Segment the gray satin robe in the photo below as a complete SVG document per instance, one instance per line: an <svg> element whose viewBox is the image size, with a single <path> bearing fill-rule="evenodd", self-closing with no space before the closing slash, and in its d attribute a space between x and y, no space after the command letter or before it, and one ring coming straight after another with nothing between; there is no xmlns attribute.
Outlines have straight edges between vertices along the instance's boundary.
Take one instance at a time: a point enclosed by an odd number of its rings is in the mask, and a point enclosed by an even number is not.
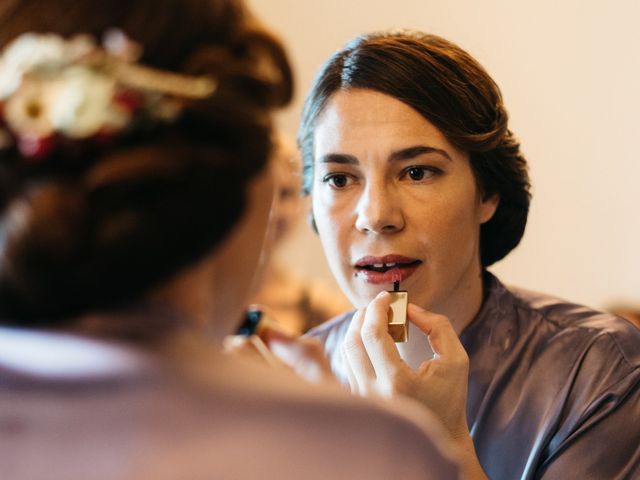
<svg viewBox="0 0 640 480"><path fill-rule="evenodd" d="M507 288L488 272L485 276L485 300L477 317L461 334L460 339L470 358L470 369L467 411L470 431L481 463L489 478L497 480L536 479L640 479L640 331L624 320L555 298L519 289ZM339 348L351 318L350 312L327 323L309 333L323 342L336 374L344 379Z"/></svg>

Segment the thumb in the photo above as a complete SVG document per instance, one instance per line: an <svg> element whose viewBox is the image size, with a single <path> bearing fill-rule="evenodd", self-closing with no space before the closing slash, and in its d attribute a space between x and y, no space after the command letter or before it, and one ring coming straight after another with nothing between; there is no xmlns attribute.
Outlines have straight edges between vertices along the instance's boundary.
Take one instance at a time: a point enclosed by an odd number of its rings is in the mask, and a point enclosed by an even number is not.
<svg viewBox="0 0 640 480"><path fill-rule="evenodd" d="M431 347L435 354L441 357L450 357L465 352L454 329L449 319L445 316L429 312L414 304L409 304L408 309L408 317L410 321L426 334L429 340Z"/></svg>

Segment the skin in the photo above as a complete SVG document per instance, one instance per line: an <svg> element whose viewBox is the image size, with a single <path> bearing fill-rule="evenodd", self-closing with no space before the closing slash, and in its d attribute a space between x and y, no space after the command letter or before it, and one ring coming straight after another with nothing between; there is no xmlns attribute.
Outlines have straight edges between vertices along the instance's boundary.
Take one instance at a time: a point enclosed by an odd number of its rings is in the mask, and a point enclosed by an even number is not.
<svg viewBox="0 0 640 480"><path fill-rule="evenodd" d="M315 168L312 195L312 207L318 230L330 267L342 289L356 307L364 307L382 290L390 289L391 285L375 285L367 282L354 266L357 260L366 255L380 256L397 254L420 260L421 264L411 276L402 282L402 288L408 290L411 301L424 309L450 317L458 333L474 317L482 301L481 267L479 257L479 226L490 219L497 206L497 197L483 199L477 187L467 154L453 146L438 129L407 105L389 96L369 90L342 90L333 95L317 122L314 139ZM410 153L414 147L424 147L421 153Z"/></svg>
<svg viewBox="0 0 640 480"><path fill-rule="evenodd" d="M358 309L352 320L342 346L346 371L353 392L363 395L409 396L419 401L437 415L462 453L464 479L486 478L478 461L468 428L466 410L469 359L457 336L477 313L482 303L482 288L479 237L481 225L492 217L500 199L495 196L485 198L477 186L467 153L455 147L436 127L407 105L392 97L371 90L355 89L335 92L318 119L314 136L314 179L312 193L312 208L317 227L330 267L344 291ZM357 260L366 256L383 257L387 255L399 255L420 261L401 285L409 292L408 320L425 335L434 355L412 369L406 362L386 331L391 296L384 291L391 288L358 269Z"/></svg>
<svg viewBox="0 0 640 480"><path fill-rule="evenodd" d="M273 243L274 227L272 208L278 193L278 173L272 160L267 167L251 181L247 189L247 206L243 215L226 239L203 260L185 270L150 294L150 300L169 305L182 313L191 323L192 330L198 333L206 332L207 342L218 342L226 351L264 362L275 368L290 368L309 381L316 383L339 384L332 373L321 346L314 338L293 338L273 322L266 322L259 337L242 337L232 336L260 279L267 260L265 245ZM193 337L188 336L178 341L178 347L168 351L178 359L186 361L194 350Z"/></svg>
<svg viewBox="0 0 640 480"><path fill-rule="evenodd" d="M265 265L264 247L273 233L270 229L270 213L274 197L275 185L273 170L271 164L249 186L249 202L244 216L214 255L214 275L209 283L213 291L213 301L216 317L229 318L233 322L238 322L242 315L250 297L256 289L256 282ZM233 323L230 329L225 329L225 334L233 330L238 323Z"/></svg>
<svg viewBox="0 0 640 480"><path fill-rule="evenodd" d="M247 206L241 218L222 243L198 263L186 269L150 295L152 299L169 304L184 314L197 330L206 330L208 338L221 344L226 336L233 332L239 324L249 299L255 288L255 282L264 264L263 247L270 234L269 225L269 216L274 197L275 184L272 165L268 164L250 183L247 189Z"/></svg>

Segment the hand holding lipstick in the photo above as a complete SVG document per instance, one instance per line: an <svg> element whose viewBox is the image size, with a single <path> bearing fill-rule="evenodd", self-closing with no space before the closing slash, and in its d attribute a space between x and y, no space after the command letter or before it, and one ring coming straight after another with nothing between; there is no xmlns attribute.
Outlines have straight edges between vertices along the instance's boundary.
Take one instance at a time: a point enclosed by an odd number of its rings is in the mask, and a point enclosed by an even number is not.
<svg viewBox="0 0 640 480"><path fill-rule="evenodd" d="M375 394L390 398L400 395L409 397L420 402L439 418L453 440L462 448L470 463L477 462L467 423L466 408L469 359L448 318L424 310L413 304L409 304L408 319L427 335L432 349L435 354L433 358L424 362L416 370L412 369L402 360L394 342L387 331L387 319L392 297L388 292L382 292L366 307L358 310L352 320L343 344L346 369L352 391L363 396ZM469 469L475 469L476 465L469 465Z"/></svg>
<svg viewBox="0 0 640 480"><path fill-rule="evenodd" d="M291 335L280 330L270 330L268 327L263 334L264 341L273 355L281 362L289 367L299 376L312 383L329 383L339 386L339 382L331 370L330 364L324 353L323 347L316 339L308 337L292 337Z"/></svg>
<svg viewBox="0 0 640 480"><path fill-rule="evenodd" d="M252 306L248 311L245 320L240 327L236 335L228 336L225 342L225 351L263 362L274 368L287 368L292 370L299 376L312 383L332 383L338 385L338 381L331 371L330 365L319 342L315 339L307 337L297 337L284 330L262 306Z"/></svg>

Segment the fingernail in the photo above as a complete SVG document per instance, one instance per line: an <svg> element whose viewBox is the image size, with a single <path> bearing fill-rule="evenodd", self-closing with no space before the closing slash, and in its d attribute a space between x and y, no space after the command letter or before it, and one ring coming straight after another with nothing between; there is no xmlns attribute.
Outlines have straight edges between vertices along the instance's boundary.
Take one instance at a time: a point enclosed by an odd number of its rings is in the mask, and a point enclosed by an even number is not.
<svg viewBox="0 0 640 480"><path fill-rule="evenodd" d="M387 291L381 291L381 293L380 291L376 297L377 298L383 298L389 294Z"/></svg>

